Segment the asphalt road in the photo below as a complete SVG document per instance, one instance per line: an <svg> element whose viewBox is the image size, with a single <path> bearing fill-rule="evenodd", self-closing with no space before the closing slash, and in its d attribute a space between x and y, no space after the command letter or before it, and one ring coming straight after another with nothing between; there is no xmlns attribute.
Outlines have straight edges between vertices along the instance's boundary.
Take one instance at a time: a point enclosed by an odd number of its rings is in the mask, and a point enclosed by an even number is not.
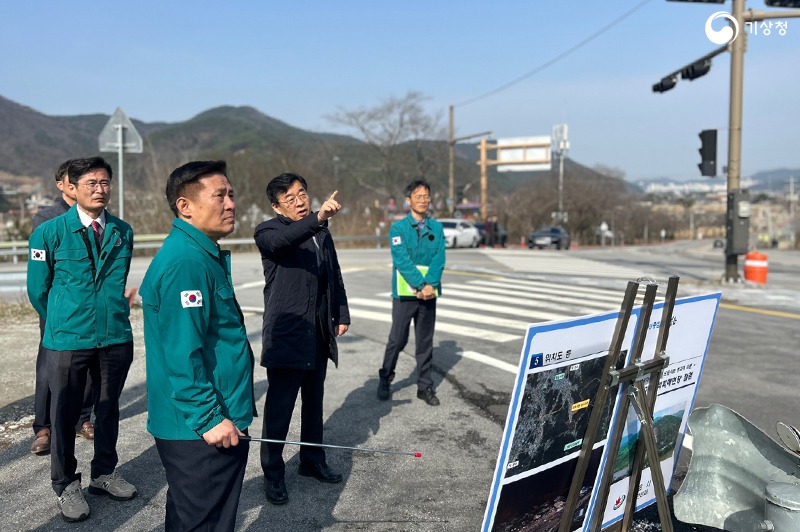
<svg viewBox="0 0 800 532"><path fill-rule="evenodd" d="M739 412L772 436L776 420L800 426L796 379L799 311L795 254L770 261L777 274L765 288L721 285L722 258L707 245L681 245L634 249L584 249L561 252L518 250L456 250L449 253L441 311L435 339L435 373L442 406L433 409L415 398L412 351L408 348L400 360L393 401L376 401L377 373L389 328L387 308L391 264L387 250L340 250L340 257L355 323L341 342L340 368L329 370L326 392L326 442L337 444L422 452L421 458L329 450L328 462L346 475L342 485L323 485L294 473L296 448L287 447L289 504L281 508L267 504L262 493L257 444L251 450L240 510L240 530L474 530L480 527L497 456L526 323L542 320L535 313L575 316L618 308L626 281L645 274L662 281L672 274L681 275L681 296L722 290L723 297L695 407L719 402ZM29 455L34 352L38 333L35 321L5 325L0 363L6 368L0 400L0 528L11 530L162 530L166 485L151 437L145 432L144 352L138 313L134 313L137 335L135 361L122 397L122 423L119 447L121 472L139 487L140 497L122 504L88 495L93 515L84 523L67 525L60 520L49 481L49 459ZM257 255L244 253L234 255L234 279L239 303L248 310L247 328L255 352L260 350L261 267ZM528 284L547 302L515 316L499 308L532 297ZM597 290L599 307L569 296L571 290ZM149 260L135 259L128 285L137 287ZM263 368L255 368L258 403L263 404L266 382ZM91 448L79 440L79 469L87 470ZM5 265L0 268L0 280L20 270ZM461 293L465 286L482 292L480 300ZM294 419L290 438L299 439L299 419ZM639 523L639 530L651 530L652 515ZM258 419L250 432L260 434Z"/></svg>

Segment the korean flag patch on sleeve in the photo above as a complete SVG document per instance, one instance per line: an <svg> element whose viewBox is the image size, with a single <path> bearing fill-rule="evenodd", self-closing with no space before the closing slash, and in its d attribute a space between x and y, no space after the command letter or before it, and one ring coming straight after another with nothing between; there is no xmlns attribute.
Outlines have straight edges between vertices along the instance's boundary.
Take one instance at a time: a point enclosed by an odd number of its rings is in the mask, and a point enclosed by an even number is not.
<svg viewBox="0 0 800 532"><path fill-rule="evenodd" d="M201 291L197 290L189 290L187 291L181 291L181 303L183 308L196 307L203 307L203 299Z"/></svg>
<svg viewBox="0 0 800 532"><path fill-rule="evenodd" d="M392 245L400 245L402 242L401 237L399 236L393 236L391 240Z"/></svg>
<svg viewBox="0 0 800 532"><path fill-rule="evenodd" d="M34 261L45 261L46 259L46 251L44 250L34 249L29 250L31 251L30 259Z"/></svg>

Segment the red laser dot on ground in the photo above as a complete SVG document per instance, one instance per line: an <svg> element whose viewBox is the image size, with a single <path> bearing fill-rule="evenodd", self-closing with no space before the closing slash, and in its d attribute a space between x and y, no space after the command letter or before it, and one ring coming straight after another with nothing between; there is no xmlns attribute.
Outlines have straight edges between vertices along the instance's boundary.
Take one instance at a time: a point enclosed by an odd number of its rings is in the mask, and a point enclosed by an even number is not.
<svg viewBox="0 0 800 532"><path fill-rule="evenodd" d="M420 458L422 455L422 453L420 452L415 452L414 455L415 458Z"/></svg>

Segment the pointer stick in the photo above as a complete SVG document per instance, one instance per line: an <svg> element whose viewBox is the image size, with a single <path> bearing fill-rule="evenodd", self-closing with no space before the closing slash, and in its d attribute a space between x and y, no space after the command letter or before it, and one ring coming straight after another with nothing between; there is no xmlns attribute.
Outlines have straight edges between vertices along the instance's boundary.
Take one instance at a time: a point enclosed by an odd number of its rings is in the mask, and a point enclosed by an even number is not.
<svg viewBox="0 0 800 532"><path fill-rule="evenodd" d="M420 452L413 452L397 451L378 449L356 447L327 444L323 444L303 442L269 439L244 436L239 436L239 439L256 442L267 443L287 444L291 445L308 446L327 448L342 449L357 451L389 454L404 455L412 456L419 459L423 454Z"/></svg>

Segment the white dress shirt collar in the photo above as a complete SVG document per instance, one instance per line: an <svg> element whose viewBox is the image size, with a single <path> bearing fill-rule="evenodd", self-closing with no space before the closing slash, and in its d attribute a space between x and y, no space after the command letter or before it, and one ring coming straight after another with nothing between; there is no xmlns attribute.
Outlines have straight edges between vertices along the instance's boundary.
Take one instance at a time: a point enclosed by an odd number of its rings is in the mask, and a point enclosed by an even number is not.
<svg viewBox="0 0 800 532"><path fill-rule="evenodd" d="M77 211L82 224L86 227L90 227L92 223L96 219L93 219L78 206ZM96 220L100 225L103 230L105 230L106 220L105 209Z"/></svg>

